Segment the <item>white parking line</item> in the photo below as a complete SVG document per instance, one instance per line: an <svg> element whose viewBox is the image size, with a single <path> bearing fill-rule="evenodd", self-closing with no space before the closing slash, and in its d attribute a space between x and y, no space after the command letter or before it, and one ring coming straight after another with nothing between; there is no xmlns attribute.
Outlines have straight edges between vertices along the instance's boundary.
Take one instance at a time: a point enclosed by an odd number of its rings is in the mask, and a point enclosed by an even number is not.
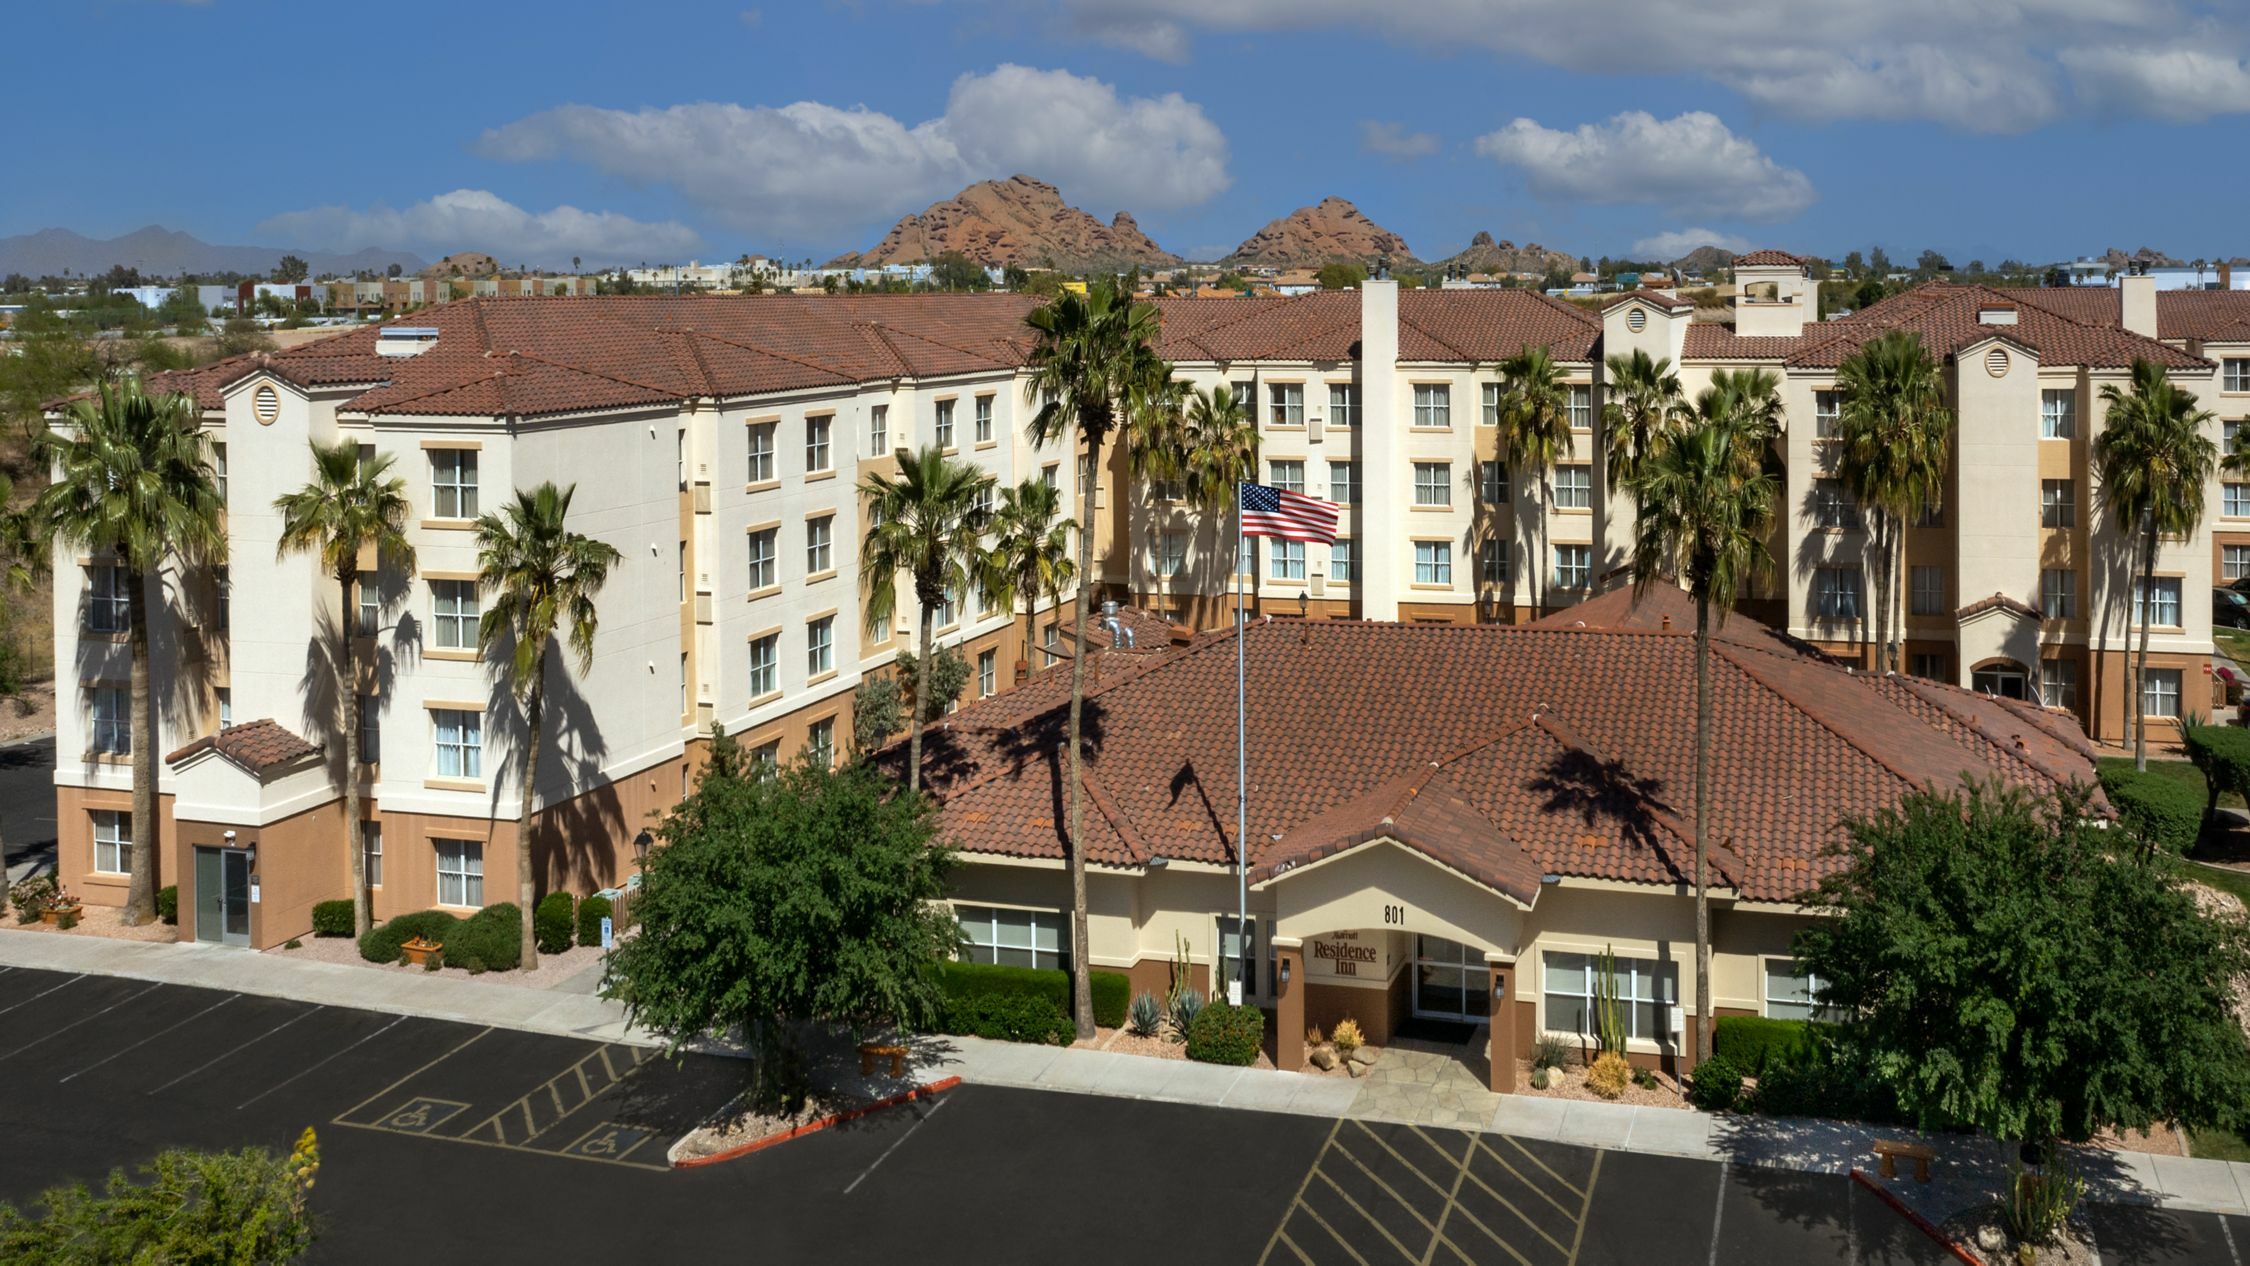
<svg viewBox="0 0 2250 1266"><path fill-rule="evenodd" d="M929 1111L921 1116L887 1148L843 1190L843 1194L849 1194L918 1129L920 1124L932 1117L950 1100L940 1098Z"/></svg>
<svg viewBox="0 0 2250 1266"><path fill-rule="evenodd" d="M153 1095L161 1092L188 1079L263 1039L313 1014L325 1009L325 1003L299 1014L252 1038L245 1041L147 1093Z"/></svg>
<svg viewBox="0 0 2250 1266"><path fill-rule="evenodd" d="M160 987L161 981L126 997L100 1010L58 1027L50 1029L37 1038L0 1055L0 1060L4 1060L74 1028L98 1018Z"/></svg>
<svg viewBox="0 0 2250 1266"><path fill-rule="evenodd" d="M101 1059L59 1079L58 1084L66 1083L190 1022L242 996L237 994L226 994L217 1002L183 1019L156 1031L138 1041L112 1052Z"/></svg>
<svg viewBox="0 0 2250 1266"><path fill-rule="evenodd" d="M402 1015L395 1018L389 1023L344 1047L339 1049L236 1106L239 1110L311 1073L333 1060L397 1026L409 1017Z"/></svg>
<svg viewBox="0 0 2250 1266"><path fill-rule="evenodd" d="M1716 1266L1720 1259L1719 1246L1727 1179L1730 1171L1730 1162L1722 1162L1714 1205L1714 1220L1709 1258L1710 1266Z"/></svg>
<svg viewBox="0 0 2250 1266"><path fill-rule="evenodd" d="M85 978L84 976L71 976L60 983L8 1007L0 1007L0 1016L45 996Z"/></svg>

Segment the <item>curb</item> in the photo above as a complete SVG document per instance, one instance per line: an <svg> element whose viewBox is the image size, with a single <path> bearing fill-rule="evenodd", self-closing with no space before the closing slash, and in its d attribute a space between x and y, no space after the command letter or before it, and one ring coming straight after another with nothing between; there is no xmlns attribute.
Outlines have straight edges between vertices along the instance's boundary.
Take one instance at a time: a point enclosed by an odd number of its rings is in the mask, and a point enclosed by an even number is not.
<svg viewBox="0 0 2250 1266"><path fill-rule="evenodd" d="M735 1159L878 1111L949 1090L961 1084L961 1077L949 1076L858 1108L816 1119L783 1132L758 1139L713 1155L675 1160L672 1167L676 1169L694 1168Z"/></svg>
<svg viewBox="0 0 2250 1266"><path fill-rule="evenodd" d="M1965 1266L1985 1266L1983 1260L1943 1234L1938 1227L1906 1204L1897 1196L1855 1165L1850 1171L1851 1178L1872 1192Z"/></svg>

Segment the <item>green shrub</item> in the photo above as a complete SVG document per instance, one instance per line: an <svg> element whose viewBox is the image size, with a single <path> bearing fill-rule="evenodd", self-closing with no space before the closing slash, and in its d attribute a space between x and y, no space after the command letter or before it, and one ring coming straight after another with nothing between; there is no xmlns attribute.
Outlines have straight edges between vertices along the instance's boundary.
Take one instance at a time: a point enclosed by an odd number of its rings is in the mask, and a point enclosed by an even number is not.
<svg viewBox="0 0 2250 1266"><path fill-rule="evenodd" d="M54 880L47 876L32 876L16 883L8 892L19 923L27 924L39 921L41 915L58 891Z"/></svg>
<svg viewBox="0 0 2250 1266"><path fill-rule="evenodd" d="M178 891L176 886L169 885L159 889L156 898L156 910L161 921L168 925L177 925L178 905Z"/></svg>
<svg viewBox="0 0 2250 1266"><path fill-rule="evenodd" d="M450 950L461 921L449 913L437 910L427 910L400 915L372 929L358 940L362 959L377 963L395 963L401 960L400 946L407 941L419 937L425 940L446 944Z"/></svg>
<svg viewBox="0 0 2250 1266"><path fill-rule="evenodd" d="M1034 992L984 992L948 999L943 1016L945 1032L1001 1040L1068 1046L1075 1034L1072 1019L1048 997Z"/></svg>
<svg viewBox="0 0 2250 1266"><path fill-rule="evenodd" d="M1785 1063L1802 1063L1814 1057L1816 1037L1811 1022L1752 1016L1721 1016L1716 1018L1712 1046L1714 1056L1727 1058L1743 1075L1762 1077L1771 1067Z"/></svg>
<svg viewBox="0 0 2250 1266"><path fill-rule="evenodd" d="M1071 1015L1069 974L1059 969L1014 967L949 961L938 965L940 987L949 1001L991 993L1029 993L1046 998L1066 1016ZM1123 973L1097 970L1090 973L1096 1023L1105 1027L1123 1027L1130 1002L1130 981Z"/></svg>
<svg viewBox="0 0 2250 1266"><path fill-rule="evenodd" d="M1123 973L1093 969L1089 974L1094 1018L1097 1025L1110 1028L1122 1027L1126 1021L1131 992L1130 979Z"/></svg>
<svg viewBox="0 0 2250 1266"><path fill-rule="evenodd" d="M2197 724L2192 719L2185 727L2185 747L2189 759L2204 776L2207 788L2206 816L2215 811L2219 795L2231 791L2250 800L2250 729L2236 726Z"/></svg>
<svg viewBox="0 0 2250 1266"><path fill-rule="evenodd" d="M1534 1068L1562 1069L1567 1066L1571 1054L1568 1042L1556 1035L1542 1032L1534 1039L1533 1046L1532 1064Z"/></svg>
<svg viewBox="0 0 2250 1266"><path fill-rule="evenodd" d="M340 937L353 935L355 920L355 903L351 898L318 902L313 906L311 915L312 929L316 937Z"/></svg>
<svg viewBox="0 0 2250 1266"><path fill-rule="evenodd" d="M577 943L581 946L599 946L601 942L601 920L612 916L612 902L605 896L595 895L587 898L578 904L576 915Z"/></svg>
<svg viewBox="0 0 2250 1266"><path fill-rule="evenodd" d="M1203 1007L1193 1020L1187 1035L1187 1055L1191 1060L1222 1065L1247 1066L1255 1062L1262 1049L1265 1031L1265 1014L1256 1007L1219 1001Z"/></svg>
<svg viewBox="0 0 2250 1266"><path fill-rule="evenodd" d="M520 906L504 902L484 907L460 923L448 945L445 957L448 965L466 967L470 960L476 960L485 969L503 971L516 969L520 965L522 952Z"/></svg>
<svg viewBox="0 0 2250 1266"><path fill-rule="evenodd" d="M1737 1065L1724 1055L1715 1054L1694 1069L1689 1082L1687 1096L1692 1106L1706 1112L1732 1111L1739 1106L1743 1093L1743 1075Z"/></svg>
<svg viewBox="0 0 2250 1266"><path fill-rule="evenodd" d="M558 891L549 894L538 902L534 910L534 929L537 948L542 954L562 954L572 947L575 931L573 897L568 892Z"/></svg>
<svg viewBox="0 0 2250 1266"><path fill-rule="evenodd" d="M2101 781L2126 835L2141 849L2150 852L2184 853L2196 843L2204 817L2206 804L2189 786L2152 772L2144 773L2128 769L2103 770Z"/></svg>

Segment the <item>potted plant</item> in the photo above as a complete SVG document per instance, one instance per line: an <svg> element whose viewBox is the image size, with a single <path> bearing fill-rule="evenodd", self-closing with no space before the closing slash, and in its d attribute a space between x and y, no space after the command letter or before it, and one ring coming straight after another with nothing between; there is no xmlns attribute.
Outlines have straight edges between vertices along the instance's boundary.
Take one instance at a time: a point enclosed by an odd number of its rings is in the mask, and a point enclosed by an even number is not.
<svg viewBox="0 0 2250 1266"><path fill-rule="evenodd" d="M442 951L444 945L418 935L401 944L401 951L409 965L426 968Z"/></svg>
<svg viewBox="0 0 2250 1266"><path fill-rule="evenodd" d="M75 926L82 912L82 906L78 899L65 889L57 887L47 899L44 907L41 911L41 919L43 923L67 930Z"/></svg>

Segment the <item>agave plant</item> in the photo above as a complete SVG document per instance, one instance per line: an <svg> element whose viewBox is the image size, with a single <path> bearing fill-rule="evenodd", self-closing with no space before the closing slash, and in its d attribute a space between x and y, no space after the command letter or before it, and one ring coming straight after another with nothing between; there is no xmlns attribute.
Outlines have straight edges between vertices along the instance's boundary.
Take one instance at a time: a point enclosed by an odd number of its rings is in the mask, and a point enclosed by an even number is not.
<svg viewBox="0 0 2250 1266"><path fill-rule="evenodd" d="M1201 993L1191 987L1176 994L1171 1003L1169 1018L1172 1028L1171 1041L1176 1042L1185 1042L1197 1016L1201 1013L1205 1004Z"/></svg>
<svg viewBox="0 0 2250 1266"><path fill-rule="evenodd" d="M1163 1018L1163 1006L1152 993L1143 992L1134 998L1130 1006L1128 1017L1128 1030L1134 1037L1151 1038L1157 1035Z"/></svg>

